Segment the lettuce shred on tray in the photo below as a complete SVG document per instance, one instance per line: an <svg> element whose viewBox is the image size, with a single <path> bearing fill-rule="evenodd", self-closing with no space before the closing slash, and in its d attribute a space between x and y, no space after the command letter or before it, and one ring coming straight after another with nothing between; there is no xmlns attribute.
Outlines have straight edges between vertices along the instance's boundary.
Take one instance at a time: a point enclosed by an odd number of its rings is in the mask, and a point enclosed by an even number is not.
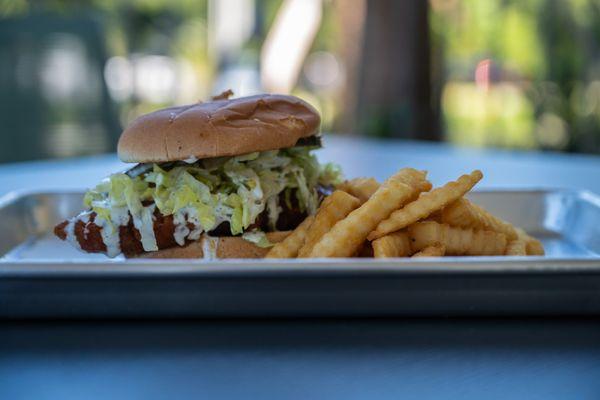
<svg viewBox="0 0 600 400"><path fill-rule="evenodd" d="M270 242L265 233L265 232L258 230L252 230L254 231L249 231L242 234L242 238L247 241L252 243L259 247L264 248L272 247L274 244Z"/></svg>
<svg viewBox="0 0 600 400"><path fill-rule="evenodd" d="M187 207L195 209L200 224L205 231L209 231L224 221L229 221L232 235L241 234L266 209L270 226L274 229L280 210L279 196L283 191L285 200L290 205L291 196L295 196L301 211L314 213L318 205L317 185L327 186L336 185L342 178L339 167L332 164L320 165L308 147L303 147L253 153L235 157L224 157L202 160L190 165L179 164L166 171L158 164L153 164L152 170L133 178L123 173L113 174L85 194L84 203L105 220L115 222L114 209L125 207L134 217L142 215L144 210L142 202L152 200L163 215L171 215ZM246 239L261 246L269 246L267 238L253 231L246 234Z"/></svg>

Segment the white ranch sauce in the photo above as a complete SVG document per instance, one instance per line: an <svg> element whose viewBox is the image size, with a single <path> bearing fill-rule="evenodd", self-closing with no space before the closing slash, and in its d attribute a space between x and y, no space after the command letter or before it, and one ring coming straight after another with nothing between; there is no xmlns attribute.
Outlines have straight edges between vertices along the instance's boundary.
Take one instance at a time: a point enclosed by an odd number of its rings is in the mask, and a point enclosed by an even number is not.
<svg viewBox="0 0 600 400"><path fill-rule="evenodd" d="M217 258L218 238L207 235L202 236L202 240L203 260L213 260Z"/></svg>
<svg viewBox="0 0 600 400"><path fill-rule="evenodd" d="M194 227L190 232L187 239L195 241L199 239L204 229L200 222L196 208L191 208L187 213L187 218L188 222L194 225Z"/></svg>
<svg viewBox="0 0 600 400"><path fill-rule="evenodd" d="M271 229L275 229L278 218L280 213L281 213L282 209L278 204L278 200L277 196L271 196L267 201L267 205L268 217L269 225Z"/></svg>
<svg viewBox="0 0 600 400"><path fill-rule="evenodd" d="M119 225L115 225L112 221L109 221L96 215L95 224L101 228L101 235L104 243L106 247L106 252L108 257L114 257L118 255L121 251L120 244L119 229Z"/></svg>
<svg viewBox="0 0 600 400"><path fill-rule="evenodd" d="M193 207L185 207L173 214L173 221L175 226L174 235L174 239L180 246L184 246L187 239L192 241L196 241L200 239L202 233L219 225L226 218L220 217L216 218L214 226L205 228L202 225L199 218L197 210ZM189 227L190 224L194 226L191 230Z"/></svg>
<svg viewBox="0 0 600 400"><path fill-rule="evenodd" d="M186 215L183 209L173 214L173 222L175 226L174 233L174 238L178 245L183 246L185 245L185 241L188 236L190 232L189 228L187 226L187 220Z"/></svg>
<svg viewBox="0 0 600 400"><path fill-rule="evenodd" d="M147 207L143 207L139 215L131 216L127 207L112 207L110 210L110 216L109 220L96 215L94 222L100 229L100 233L104 244L106 248L106 252L109 257L116 257L121 251L120 244L119 227L127 225L133 216L134 227L140 232L142 245L145 251L154 251L158 250L156 239L154 232L154 218L153 214L156 206L154 204ZM85 224L89 223L91 211L86 211L78 216L69 220L65 228L66 236L66 240L77 248L81 250L81 247L75 235L74 229L77 222L81 221ZM90 232L87 226L84 230L84 240Z"/></svg>
<svg viewBox="0 0 600 400"><path fill-rule="evenodd" d="M76 217L68 220L68 224L66 225L64 229L66 234L66 241L73 245L73 246L79 250L82 250L79 242L74 232L75 226L76 222L77 224L78 218Z"/></svg>
<svg viewBox="0 0 600 400"><path fill-rule="evenodd" d="M154 211L157 205L153 204L147 207L143 207L138 215L131 215L127 207L111 207L110 212L110 219L108 220L97 215L94 222L100 229L101 236L106 248L106 252L109 257L116 257L121 251L120 244L119 227L128 225L132 218L134 226L140 233L142 246L145 251L154 251L158 250L154 229ZM186 207L173 214L173 221L175 226L174 237L176 242L181 246L185 245L186 239L193 240L199 240L204 230L200 223L196 209L192 207ZM66 240L81 251L81 247L74 231L75 225L79 220L86 224L90 221L91 211L87 211L69 220L65 228ZM88 238L89 230L86 226L84 230L84 239ZM188 224L195 225L192 230L188 229ZM220 224L223 218L218 218L216 225ZM208 249L215 246L210 244ZM208 255L215 252L208 251Z"/></svg>
<svg viewBox="0 0 600 400"><path fill-rule="evenodd" d="M158 250L156 239L154 232L154 221L153 214L156 207L155 204L153 204L147 207L143 207L139 215L132 215L134 226L140 233L142 246L145 251L154 251Z"/></svg>
<svg viewBox="0 0 600 400"><path fill-rule="evenodd" d="M83 240L87 240L89 234L89 230L88 223L90 219L91 211L85 211L81 213L80 213L76 218L84 223L83 236Z"/></svg>
<svg viewBox="0 0 600 400"><path fill-rule="evenodd" d="M87 224L89 222L91 213L90 211L85 211L81 213L80 213L77 219L81 220L84 224Z"/></svg>
<svg viewBox="0 0 600 400"><path fill-rule="evenodd" d="M129 223L130 217L128 208L125 206L121 207L112 207L110 211L110 217L112 222L119 226L125 226Z"/></svg>

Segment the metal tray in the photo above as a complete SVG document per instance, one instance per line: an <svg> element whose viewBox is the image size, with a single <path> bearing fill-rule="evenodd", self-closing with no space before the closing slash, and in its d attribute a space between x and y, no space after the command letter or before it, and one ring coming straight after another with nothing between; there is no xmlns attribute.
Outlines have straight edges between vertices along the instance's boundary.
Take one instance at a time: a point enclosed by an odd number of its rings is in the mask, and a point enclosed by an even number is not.
<svg viewBox="0 0 600 400"><path fill-rule="evenodd" d="M6 195L0 202L0 317L16 318L165 317L381 316L397 315L424 316L445 315L466 316L489 315L580 315L600 314L600 198L587 192L556 190L497 190L473 192L469 197L498 215L520 226L543 241L547 251L547 257L453 257L426 260L396 259L384 260L356 259L275 261L271 260L228 260L208 262L200 260L125 260L81 253L55 238L50 233L56 223L78 212L81 207L82 193L27 193Z"/></svg>

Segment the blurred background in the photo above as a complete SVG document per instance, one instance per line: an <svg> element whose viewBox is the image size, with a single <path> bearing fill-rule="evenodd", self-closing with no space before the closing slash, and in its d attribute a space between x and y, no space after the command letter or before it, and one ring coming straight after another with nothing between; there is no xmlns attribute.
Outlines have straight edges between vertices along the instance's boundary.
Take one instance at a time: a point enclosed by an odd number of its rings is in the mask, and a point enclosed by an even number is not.
<svg viewBox="0 0 600 400"><path fill-rule="evenodd" d="M0 162L77 156L114 151L121 128L138 115L169 105L196 102L230 88L239 96L263 92L291 93L306 99L322 111L324 131L350 135L444 141L466 146L600 153L600 0L299 0L105 0L71 1L0 0Z"/></svg>

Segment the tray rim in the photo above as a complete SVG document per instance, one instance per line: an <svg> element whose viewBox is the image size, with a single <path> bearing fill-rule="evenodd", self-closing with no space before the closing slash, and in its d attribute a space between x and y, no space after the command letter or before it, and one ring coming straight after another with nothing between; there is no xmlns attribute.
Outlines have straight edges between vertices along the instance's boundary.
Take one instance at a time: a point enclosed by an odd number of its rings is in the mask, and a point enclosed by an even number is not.
<svg viewBox="0 0 600 400"><path fill-rule="evenodd" d="M125 262L114 261L108 262L97 260L83 263L77 261L67 262L38 260L24 263L12 262L0 263L0 278L38 277L42 278L57 277L137 277L141 278L156 277L205 277L238 276L307 276L382 275L431 275L458 276L468 274L529 274L600 273L600 257L593 257L577 259L532 257L446 257L442 260L436 259L425 259L415 260L398 258L385 260L367 259L360 261L350 258L328 259L316 259L308 263L304 260L267 260L231 259L223 261L185 260L129 260Z"/></svg>

